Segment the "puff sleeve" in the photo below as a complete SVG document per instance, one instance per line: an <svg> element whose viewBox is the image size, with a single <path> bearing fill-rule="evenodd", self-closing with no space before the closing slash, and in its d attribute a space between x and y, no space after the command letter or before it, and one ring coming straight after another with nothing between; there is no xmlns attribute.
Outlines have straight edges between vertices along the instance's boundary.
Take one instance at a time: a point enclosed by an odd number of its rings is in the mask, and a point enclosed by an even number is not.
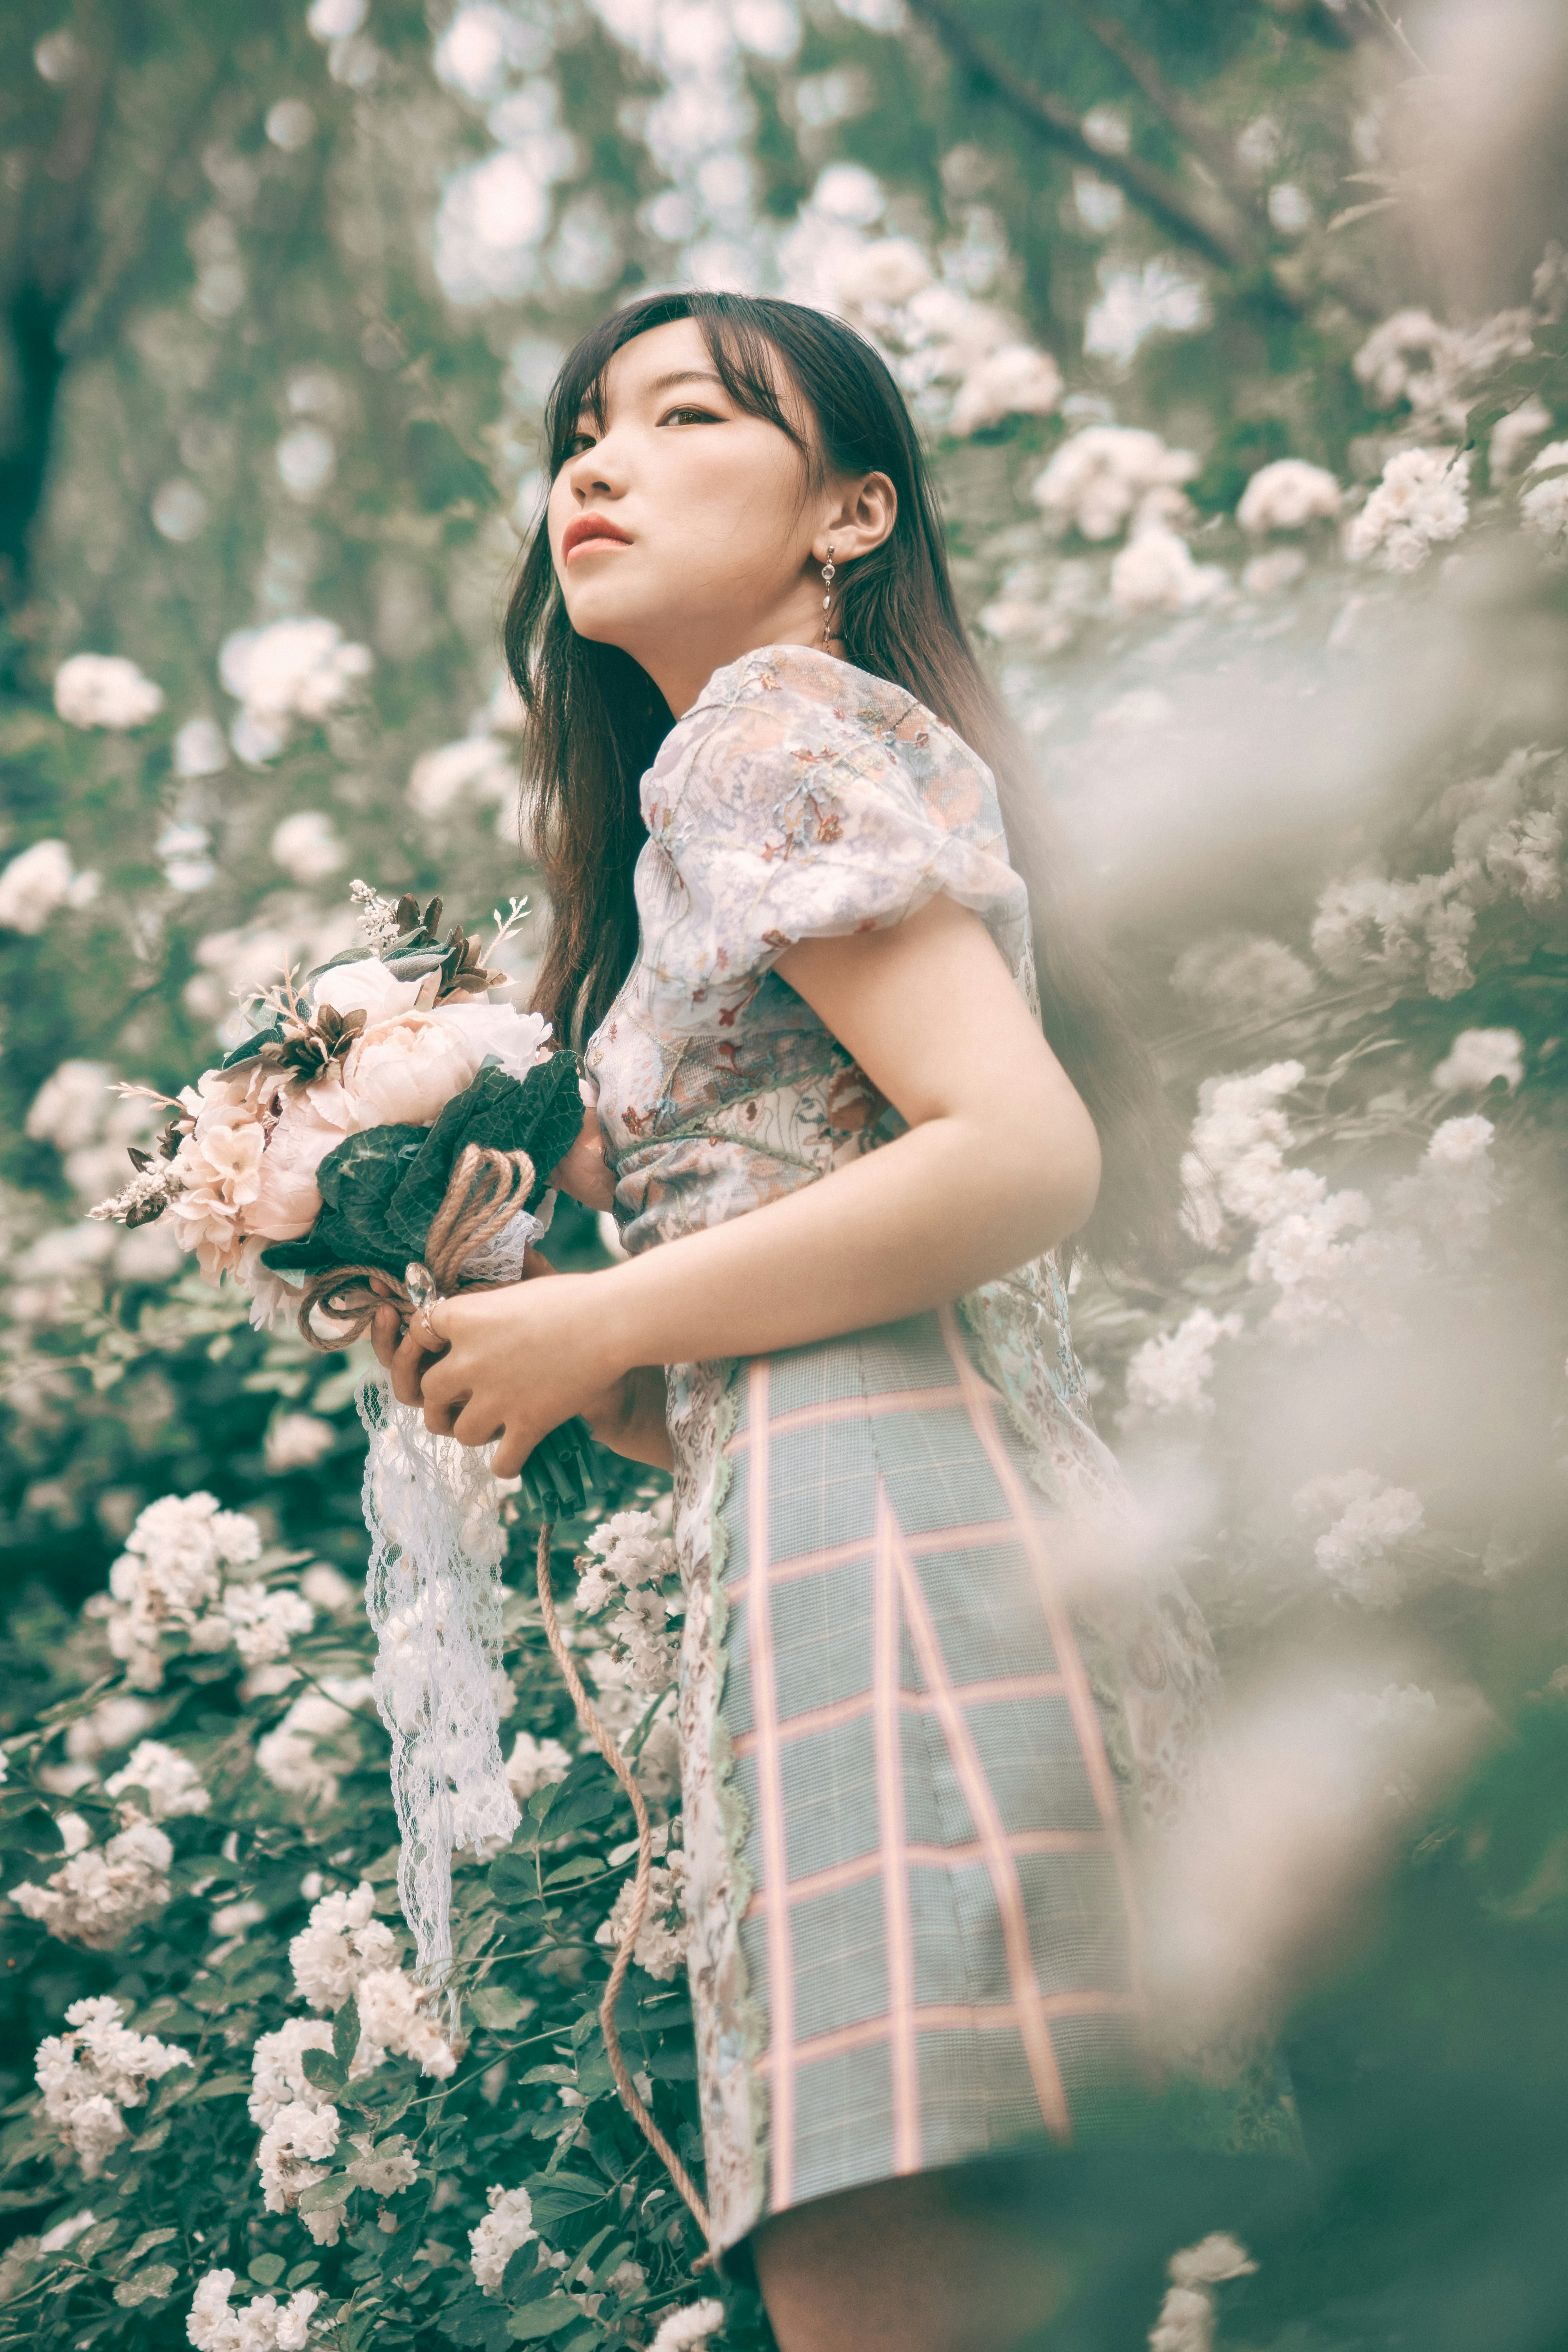
<svg viewBox="0 0 1568 2352"><path fill-rule="evenodd" d="M683 756L645 779L644 817L678 884L657 944L661 977L693 991L752 983L795 941L894 926L942 892L982 917L1016 978L1027 959L1028 914L1025 885L1010 866L992 775L978 755L902 690L881 684L870 708L838 708L793 688L764 667L698 730L683 722Z"/></svg>

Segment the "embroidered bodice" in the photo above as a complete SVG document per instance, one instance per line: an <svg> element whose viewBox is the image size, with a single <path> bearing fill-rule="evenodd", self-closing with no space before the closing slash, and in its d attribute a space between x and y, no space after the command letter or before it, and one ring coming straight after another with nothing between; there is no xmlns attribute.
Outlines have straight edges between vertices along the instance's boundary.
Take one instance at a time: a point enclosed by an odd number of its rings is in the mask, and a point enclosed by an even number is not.
<svg viewBox="0 0 1568 2352"><path fill-rule="evenodd" d="M795 940L894 925L942 891L983 918L1023 993L1036 1003L1026 890L1009 860L993 776L975 752L908 692L815 648L780 644L721 667L667 737L640 789L647 838L635 870L640 946L632 971L584 1054L615 1183L616 1218L629 1253L735 1216L807 1184L901 1132L904 1122L773 965ZM1116 1485L1114 1462L1094 1434L1081 1371L1071 1349L1065 1286L1050 1255L969 1296L961 1306L1021 1427L1036 1444L1047 1491Z"/></svg>

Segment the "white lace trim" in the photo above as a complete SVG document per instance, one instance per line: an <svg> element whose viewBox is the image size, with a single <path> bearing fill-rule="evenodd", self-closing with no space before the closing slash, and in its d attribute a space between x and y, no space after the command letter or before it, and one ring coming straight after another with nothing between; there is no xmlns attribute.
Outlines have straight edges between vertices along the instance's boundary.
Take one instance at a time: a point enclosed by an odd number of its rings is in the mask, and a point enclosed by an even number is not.
<svg viewBox="0 0 1568 2352"><path fill-rule="evenodd" d="M374 1696L392 1741L391 1782L402 1842L397 1885L404 1915L416 1940L418 1974L425 1982L440 1983L451 1961L451 1861L454 1851L481 1850L489 1840L509 1843L521 1820L502 1764L495 1684L502 1652L501 1490L489 1467L493 1447L470 1448L427 1432L419 1411L397 1403L380 1377L363 1382L357 1402L369 1441L363 1487L364 1518L372 1540L365 1607L379 1638Z"/></svg>

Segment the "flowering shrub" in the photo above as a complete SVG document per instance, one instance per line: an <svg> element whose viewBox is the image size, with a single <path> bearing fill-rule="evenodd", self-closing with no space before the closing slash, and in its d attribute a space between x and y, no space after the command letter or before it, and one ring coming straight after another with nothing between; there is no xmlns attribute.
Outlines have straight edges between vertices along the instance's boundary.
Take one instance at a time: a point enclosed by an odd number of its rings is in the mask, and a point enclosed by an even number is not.
<svg viewBox="0 0 1568 2352"><path fill-rule="evenodd" d="M212 0L199 38L108 6L51 32L5 26L19 266L60 301L58 352L17 339L18 417L54 421L10 468L41 500L5 542L0 724L10 828L0 842L0 1345L8 1618L0 1646L0 2342L254 2352L556 2343L568 2352L758 2342L754 2304L689 2273L696 2234L616 2103L594 2014L631 1874L630 1820L562 1699L530 1601L531 1528L510 1522L505 1777L525 1819L508 1850L458 1870L454 2006L417 1990L394 1891L395 1831L363 1609L357 1360L318 1357L185 1276L170 1219L121 1230L86 1216L153 1140L150 1105L248 1035L241 1002L353 946L348 876L475 908L532 887L487 1020L517 1032L547 917L517 824L519 708L496 656L496 598L540 505L536 430L563 349L635 283L751 283L839 308L883 350L931 444L961 606L1076 839L1187 1136L1184 1258L1160 1271L1074 1270L1074 1332L1142 1511L1126 1570L1176 1560L1216 1633L1236 1695L1208 1783L1172 1832L1169 1939L1180 2016L1286 2021L1310 2140L1358 2153L1322 2230L1293 2266L1221 2234L1175 2257L1157 2343L1205 2352L1236 2294L1256 2343L1439 2337L1454 2306L1454 2217L1535 2210L1545 2164L1518 2119L1568 2095L1546 1987L1561 1979L1568 1690L1561 1609L1563 971L1568 258L1513 247L1463 175L1488 123L1523 124L1496 185L1545 173L1525 94L1562 119L1553 63L1515 11L1430 11L1433 70L1383 7L1182 9L1041 12L1033 0L558 11L263 8ZM660 1486L604 1462L595 1516L562 1528L557 1564L586 1682L658 1817L658 1862L625 2006L627 2059L687 2163L700 2162L681 1974L683 1856L669 1679L682 1616ZM254 1205L277 1227L310 1222L327 1133L309 1123L273 1161L216 1117L191 1140L188 1234L216 1262ZM354 1059L370 1118L424 1117L498 1029L417 1022ZM1383 1941L1303 2011L1289 2001L1357 1883L1384 1875ZM316 1001L381 1027L400 1009L341 963ZM594 1222L562 1204L546 1246L563 1264L603 1264ZM1489 2275L1527 2259L1500 2222Z"/></svg>

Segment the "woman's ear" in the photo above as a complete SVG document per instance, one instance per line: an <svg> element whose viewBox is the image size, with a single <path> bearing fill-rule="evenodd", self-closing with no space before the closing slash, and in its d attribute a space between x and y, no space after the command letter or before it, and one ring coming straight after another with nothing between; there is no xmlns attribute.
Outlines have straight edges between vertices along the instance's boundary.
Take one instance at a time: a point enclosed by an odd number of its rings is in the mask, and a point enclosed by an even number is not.
<svg viewBox="0 0 1568 2352"><path fill-rule="evenodd" d="M835 548L835 562L843 562L868 553L889 538L897 520L898 502L895 487L886 473L875 472L847 484L834 512L819 530L812 551L816 563L826 561L829 543Z"/></svg>

